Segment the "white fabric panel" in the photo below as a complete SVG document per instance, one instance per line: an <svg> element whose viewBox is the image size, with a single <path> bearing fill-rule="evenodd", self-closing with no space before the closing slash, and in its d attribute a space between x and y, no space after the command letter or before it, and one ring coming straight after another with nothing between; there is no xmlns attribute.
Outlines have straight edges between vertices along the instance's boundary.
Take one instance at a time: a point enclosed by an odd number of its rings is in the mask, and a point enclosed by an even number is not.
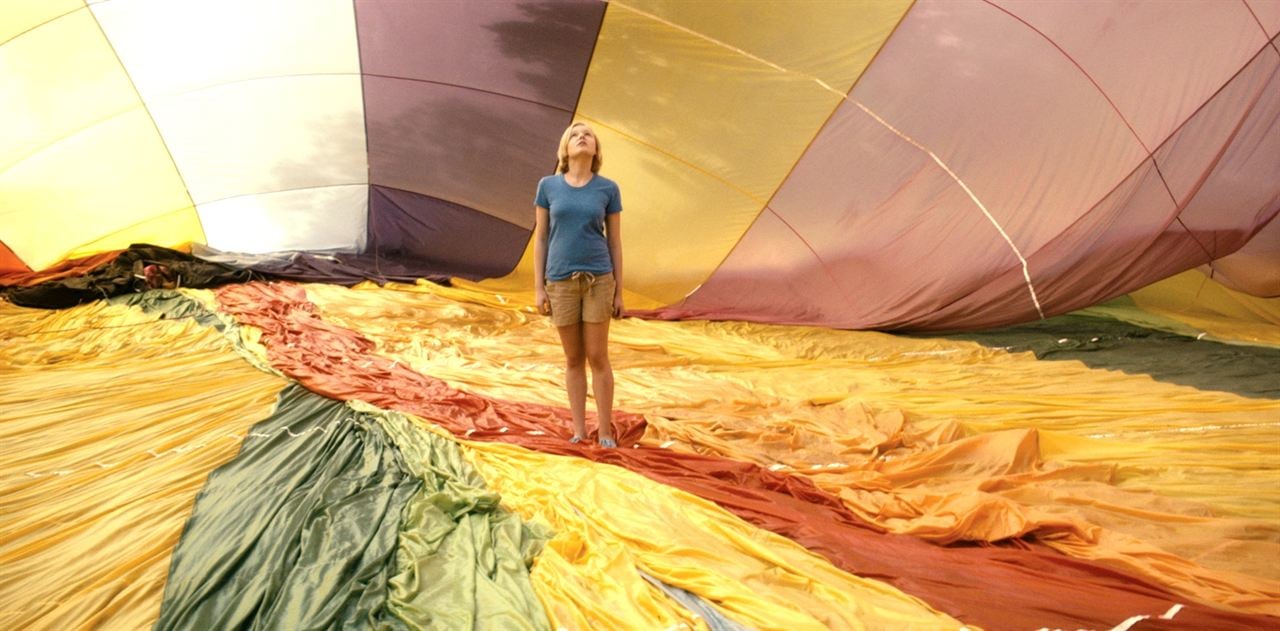
<svg viewBox="0 0 1280 631"><path fill-rule="evenodd" d="M368 183L361 80L359 75L292 77L228 84L217 88L189 93L151 104L151 111L195 202L199 204L242 195L324 186Z"/></svg>
<svg viewBox="0 0 1280 631"><path fill-rule="evenodd" d="M350 0L117 0L90 6L145 101L244 79L307 74L359 73L359 62L353 4Z"/></svg>
<svg viewBox="0 0 1280 631"><path fill-rule="evenodd" d="M354 248L364 243L368 175L362 91L353 4L346 0L114 0L91 7L147 105L199 211L210 245L227 250L262 252L277 249ZM352 205L353 191L335 198L333 192L357 185L359 206ZM254 220L251 209L268 214ZM304 188L326 193L300 194Z"/></svg>
<svg viewBox="0 0 1280 631"><path fill-rule="evenodd" d="M335 250L358 251L364 248L367 212L368 186L363 184L286 191L267 194L241 196L198 205L197 209L210 246L227 252L262 253L293 250Z"/></svg>

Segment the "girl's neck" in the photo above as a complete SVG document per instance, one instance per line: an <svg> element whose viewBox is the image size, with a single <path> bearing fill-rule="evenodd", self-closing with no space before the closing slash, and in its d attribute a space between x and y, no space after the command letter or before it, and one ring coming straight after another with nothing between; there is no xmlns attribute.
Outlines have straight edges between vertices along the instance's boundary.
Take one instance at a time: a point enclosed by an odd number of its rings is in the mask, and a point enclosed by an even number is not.
<svg viewBox="0 0 1280 631"><path fill-rule="evenodd" d="M568 170L564 173L565 178L571 182L581 185L591 179L594 175L591 170L591 156L585 156L585 159L570 159L568 166Z"/></svg>

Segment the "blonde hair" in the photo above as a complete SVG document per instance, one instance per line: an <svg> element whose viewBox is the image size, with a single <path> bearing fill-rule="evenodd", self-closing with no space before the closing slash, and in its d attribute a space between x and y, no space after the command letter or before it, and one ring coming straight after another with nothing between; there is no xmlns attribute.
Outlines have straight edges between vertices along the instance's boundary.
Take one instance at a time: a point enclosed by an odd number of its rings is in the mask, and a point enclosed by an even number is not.
<svg viewBox="0 0 1280 631"><path fill-rule="evenodd" d="M598 173L602 165L603 158L601 145L598 137L591 126L583 122L575 122L568 126L565 130L560 141L557 153L557 164L555 173L566 173L569 167L568 162L568 153L570 134L575 127L584 127L591 132L596 141L595 153L592 159L591 170L594 173Z"/></svg>

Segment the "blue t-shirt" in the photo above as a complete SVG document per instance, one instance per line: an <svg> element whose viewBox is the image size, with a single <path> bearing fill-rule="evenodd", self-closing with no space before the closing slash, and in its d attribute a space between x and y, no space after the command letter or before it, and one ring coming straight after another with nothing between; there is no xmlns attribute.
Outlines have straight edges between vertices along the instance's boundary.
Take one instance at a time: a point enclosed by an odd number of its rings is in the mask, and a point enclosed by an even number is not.
<svg viewBox="0 0 1280 631"><path fill-rule="evenodd" d="M619 187L615 182L597 174L582 187L573 187L566 182L563 173L545 177L539 182L535 202L536 206L548 209L550 214L547 257L545 274L548 281L565 280L574 272L581 271L597 275L613 272L613 267L604 231L606 215L622 211Z"/></svg>

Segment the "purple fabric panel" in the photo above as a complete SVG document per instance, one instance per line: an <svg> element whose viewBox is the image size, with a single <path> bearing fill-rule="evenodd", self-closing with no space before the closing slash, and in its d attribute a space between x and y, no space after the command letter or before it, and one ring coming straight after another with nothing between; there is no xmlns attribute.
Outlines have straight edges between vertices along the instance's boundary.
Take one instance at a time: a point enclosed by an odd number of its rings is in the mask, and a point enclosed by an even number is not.
<svg viewBox="0 0 1280 631"><path fill-rule="evenodd" d="M481 90L541 103L570 113L575 107L606 5L596 0L479 1L473 0L426 0L418 1L356 0L356 11L363 74L434 82Z"/></svg>
<svg viewBox="0 0 1280 631"><path fill-rule="evenodd" d="M422 194L486 213L530 230L534 220L533 199L538 179L554 171L556 147L561 134L570 121L568 112L494 94L407 80L364 77L371 184Z"/></svg>
<svg viewBox="0 0 1280 631"><path fill-rule="evenodd" d="M244 267L269 277L304 282L319 282L351 286L370 279L381 284L391 281L411 283L420 278L447 285L450 275L412 261L402 260L382 260L370 253L354 254L348 253L326 254L296 252L284 259L261 262Z"/></svg>
<svg viewBox="0 0 1280 631"><path fill-rule="evenodd" d="M456 204L410 192L376 186L370 190L369 251L382 260L411 261L425 268L449 275L475 280L502 276L510 272L518 262L531 234L530 230Z"/></svg>
<svg viewBox="0 0 1280 631"><path fill-rule="evenodd" d="M538 179L554 169L556 143L573 115L606 5L592 0L520 2L478 2L469 0L395 1L357 0L356 9L364 87L371 185L409 191L473 209L530 230L533 223L532 199Z"/></svg>
<svg viewBox="0 0 1280 631"><path fill-rule="evenodd" d="M1103 2L1066 2L1059 0L992 0L1026 23L1062 50L1107 97L1151 151L1161 144L1170 134L1254 56L1267 39L1244 3L1235 2L1147 2L1125 3Z"/></svg>

